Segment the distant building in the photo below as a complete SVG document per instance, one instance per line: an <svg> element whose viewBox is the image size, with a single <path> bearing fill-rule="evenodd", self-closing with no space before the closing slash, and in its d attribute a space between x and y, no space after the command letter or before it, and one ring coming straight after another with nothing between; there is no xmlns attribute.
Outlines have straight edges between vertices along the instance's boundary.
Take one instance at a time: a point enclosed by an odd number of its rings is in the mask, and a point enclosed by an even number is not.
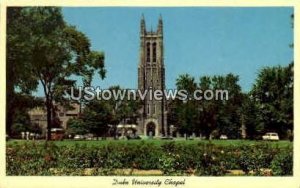
<svg viewBox="0 0 300 188"><path fill-rule="evenodd" d="M74 117L78 117L80 113L80 105L75 103L72 104L73 109L66 109L63 107L59 105L54 105L56 109L56 117L59 119L60 125L63 129L67 129L67 122L70 118ZM47 125L47 115L46 108L44 107L38 107L33 109L32 109L28 112L30 117L31 123L33 124L37 124L42 130L42 136L44 136L46 135Z"/></svg>

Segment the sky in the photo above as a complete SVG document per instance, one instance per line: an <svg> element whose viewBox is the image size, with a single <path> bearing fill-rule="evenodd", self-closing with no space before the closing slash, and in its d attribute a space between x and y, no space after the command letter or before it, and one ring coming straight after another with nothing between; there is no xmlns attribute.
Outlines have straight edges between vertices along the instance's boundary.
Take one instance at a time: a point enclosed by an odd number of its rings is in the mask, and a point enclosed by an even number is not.
<svg viewBox="0 0 300 188"><path fill-rule="evenodd" d="M87 36L90 40L92 49L105 52L105 66L107 70L106 78L102 80L96 75L91 85L107 88L113 85L119 85L123 88L137 89L137 68L139 61L139 33L141 16L144 14L147 30L156 30L159 16L163 17L164 31L164 60L166 72L166 89L175 89L176 79L181 74L187 73L195 77L198 83L200 76L209 75L224 75L231 73L238 75L240 79L239 83L245 92L249 91L254 83L258 73L262 67L280 65L285 66L293 60L293 51L289 46L293 41L293 31L290 17L293 12L293 8L287 7L270 7L266 8L258 7L254 8L206 7L189 7L185 8L175 7L156 8L146 7L65 7L63 13L65 20Z"/></svg>

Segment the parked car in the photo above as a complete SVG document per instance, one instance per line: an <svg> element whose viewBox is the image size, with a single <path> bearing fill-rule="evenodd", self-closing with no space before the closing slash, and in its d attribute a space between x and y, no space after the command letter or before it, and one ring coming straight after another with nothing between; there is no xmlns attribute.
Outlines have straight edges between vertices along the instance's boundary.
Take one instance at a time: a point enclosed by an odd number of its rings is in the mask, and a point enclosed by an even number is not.
<svg viewBox="0 0 300 188"><path fill-rule="evenodd" d="M224 134L220 136L220 139L223 140L227 140L228 139L227 135L224 135Z"/></svg>
<svg viewBox="0 0 300 188"><path fill-rule="evenodd" d="M85 139L84 135L75 135L74 138L74 140L84 140Z"/></svg>
<svg viewBox="0 0 300 188"><path fill-rule="evenodd" d="M263 140L267 140L278 141L279 139L279 137L277 133L273 132L268 132L270 133L267 133L264 135L262 137Z"/></svg>

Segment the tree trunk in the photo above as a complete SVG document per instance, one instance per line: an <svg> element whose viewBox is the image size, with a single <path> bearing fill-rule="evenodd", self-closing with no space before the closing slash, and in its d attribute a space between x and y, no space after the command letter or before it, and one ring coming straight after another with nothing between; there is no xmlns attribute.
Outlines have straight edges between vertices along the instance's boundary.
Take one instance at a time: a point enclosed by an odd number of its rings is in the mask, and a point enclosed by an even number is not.
<svg viewBox="0 0 300 188"><path fill-rule="evenodd" d="M47 140L51 140L51 105L52 107L50 99L47 97L46 96L46 101L47 117Z"/></svg>
<svg viewBox="0 0 300 188"><path fill-rule="evenodd" d="M13 122L13 118L14 114L13 110L7 109L9 108L7 105L6 110L6 134L10 136L11 136L11 129Z"/></svg>
<svg viewBox="0 0 300 188"><path fill-rule="evenodd" d="M14 90L13 85L11 83L7 83L7 88L6 105L6 134L11 135L11 128L13 123L13 119L15 111L15 107L14 100L15 102Z"/></svg>
<svg viewBox="0 0 300 188"><path fill-rule="evenodd" d="M113 132L114 135L114 140L117 140L117 125L114 125L114 131L113 129L114 133Z"/></svg>
<svg viewBox="0 0 300 188"><path fill-rule="evenodd" d="M210 140L210 137L211 133L210 128L207 128L206 132L205 130L205 136L206 138L204 139L209 140Z"/></svg>

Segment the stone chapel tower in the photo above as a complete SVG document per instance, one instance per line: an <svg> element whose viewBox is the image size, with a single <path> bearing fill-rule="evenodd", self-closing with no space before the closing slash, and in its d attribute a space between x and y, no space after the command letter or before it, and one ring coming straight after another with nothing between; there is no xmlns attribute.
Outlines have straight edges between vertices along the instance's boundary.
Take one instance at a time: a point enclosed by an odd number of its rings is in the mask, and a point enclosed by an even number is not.
<svg viewBox="0 0 300 188"><path fill-rule="evenodd" d="M160 90L163 92L165 88L165 70L164 66L163 43L163 23L161 15L158 22L158 26L156 31L147 31L144 17L143 15L140 24L140 56L138 68L138 89L142 91L149 90L155 91L156 90ZM141 112L138 124L138 134L141 134L151 136L162 136L166 135L167 120L166 107L166 101L164 96L162 100L155 100L154 97L151 101L149 93L143 102L143 106Z"/></svg>

